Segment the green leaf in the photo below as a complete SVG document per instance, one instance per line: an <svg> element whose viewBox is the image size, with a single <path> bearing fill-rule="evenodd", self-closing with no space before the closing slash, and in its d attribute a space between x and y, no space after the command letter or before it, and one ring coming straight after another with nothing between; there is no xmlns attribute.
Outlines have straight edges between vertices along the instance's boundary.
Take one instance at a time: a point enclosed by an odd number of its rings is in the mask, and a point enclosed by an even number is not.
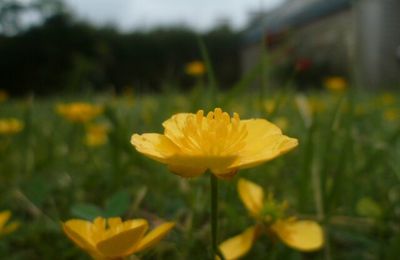
<svg viewBox="0 0 400 260"><path fill-rule="evenodd" d="M124 214L128 209L131 203L130 194L126 191L120 191L116 193L106 201L105 206L105 211L106 217L111 217L120 216Z"/></svg>
<svg viewBox="0 0 400 260"><path fill-rule="evenodd" d="M101 209L94 205L90 204L83 203L79 203L72 206L71 210L71 214L76 217L88 220L90 220L90 221L100 216L104 216L104 214Z"/></svg>

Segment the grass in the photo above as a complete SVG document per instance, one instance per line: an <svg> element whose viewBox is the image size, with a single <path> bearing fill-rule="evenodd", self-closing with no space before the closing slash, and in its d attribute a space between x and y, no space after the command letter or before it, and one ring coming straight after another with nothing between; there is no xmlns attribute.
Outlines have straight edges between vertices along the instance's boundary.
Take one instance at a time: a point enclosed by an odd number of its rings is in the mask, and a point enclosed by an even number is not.
<svg viewBox="0 0 400 260"><path fill-rule="evenodd" d="M209 106L209 100L199 98L199 88L192 94L180 94L173 92L149 95L114 97L107 95L62 98L12 99L0 104L0 117L17 117L25 123L25 130L13 136L0 136L0 209L10 209L13 213L13 219L21 222L21 227L14 233L0 239L0 258L15 259L89 259L86 255L72 244L61 231L60 222L76 217L90 219L96 216L144 217L155 223L165 220L177 221L177 226L169 237L152 250L139 255L143 259L207 259L210 255L209 203L210 189L207 176L186 180L169 173L165 166L144 157L135 151L129 142L132 133L162 132L161 123L174 113L186 111L194 112L198 109ZM299 139L300 145L294 151L256 168L241 170L232 181L219 181L219 241L223 240L242 231L253 224L235 191L238 177L245 177L263 186L265 190L273 192L278 200L288 200L293 214L299 217L320 220L326 229L327 244L322 250L314 253L300 253L265 237L259 240L245 259L385 259L400 254L400 226L398 221L400 213L400 161L400 94L366 93L353 91L337 94L321 91L300 94L289 90L266 93L263 101L254 93L248 93L239 86L231 93L220 93L216 96L217 104L229 113L238 112L242 118L263 117L281 125L285 134ZM77 100L103 104L106 111L94 121L109 124L108 144L98 147L88 147L83 143L85 127L68 122L55 113L55 104Z"/></svg>

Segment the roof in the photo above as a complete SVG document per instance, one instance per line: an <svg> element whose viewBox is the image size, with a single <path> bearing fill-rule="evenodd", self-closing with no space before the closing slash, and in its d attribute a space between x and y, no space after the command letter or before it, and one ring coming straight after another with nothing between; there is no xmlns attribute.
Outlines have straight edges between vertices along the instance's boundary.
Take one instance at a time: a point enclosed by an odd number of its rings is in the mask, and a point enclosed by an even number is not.
<svg viewBox="0 0 400 260"><path fill-rule="evenodd" d="M278 33L290 28L295 28L312 22L329 15L346 9L350 8L352 0L316 0L311 2L299 4L300 0L295 0L292 2L287 2L276 9L268 13L259 25L247 29L244 34L244 39L246 43L253 43L259 41L264 33L269 34L273 34Z"/></svg>

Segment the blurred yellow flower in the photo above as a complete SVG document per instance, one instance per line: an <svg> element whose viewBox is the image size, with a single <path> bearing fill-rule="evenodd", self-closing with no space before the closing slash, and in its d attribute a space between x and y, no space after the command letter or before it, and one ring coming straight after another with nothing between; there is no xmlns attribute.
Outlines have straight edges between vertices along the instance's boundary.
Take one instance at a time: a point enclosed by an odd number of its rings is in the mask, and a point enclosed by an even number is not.
<svg viewBox="0 0 400 260"><path fill-rule="evenodd" d="M391 108L393 109L388 109L384 111L384 119L389 122L393 122L398 120L399 118L400 120L400 111L399 109Z"/></svg>
<svg viewBox="0 0 400 260"><path fill-rule="evenodd" d="M17 222L15 221L7 224L7 223L11 217L11 211L7 210L0 212L0 237L11 233L15 231L19 226L19 222Z"/></svg>
<svg viewBox="0 0 400 260"><path fill-rule="evenodd" d="M15 118L3 118L5 119L0 119L0 135L6 135L15 134L19 132L24 128L24 123L19 120Z"/></svg>
<svg viewBox="0 0 400 260"><path fill-rule="evenodd" d="M250 181L243 179L239 179L238 187L239 196L252 217L259 223L256 226L246 229L243 233L226 240L220 244L220 249L227 260L236 259L240 258L248 253L258 236L263 233L275 236L288 246L294 249L305 252L318 250L324 245L324 237L322 228L317 222L308 220L298 220L293 217L285 217L285 211L288 205L285 202L280 204L276 202L271 194L270 194L265 202L264 197L264 193L262 188L258 185Z"/></svg>
<svg viewBox="0 0 400 260"><path fill-rule="evenodd" d="M145 235L148 228L148 222L144 219L132 219L123 222L119 217L105 219L99 216L92 222L84 220L76 219L69 220L61 224L66 235L79 247L91 255L93 259L112 260L122 259L133 254L146 249L158 243L175 225L173 222L167 222L160 225Z"/></svg>
<svg viewBox="0 0 400 260"><path fill-rule="evenodd" d="M86 131L85 142L87 146L94 147L100 146L106 144L108 140L108 133L109 129L107 125L101 124L92 124L88 126L87 125Z"/></svg>
<svg viewBox="0 0 400 260"><path fill-rule="evenodd" d="M80 102L76 102L76 103L65 104L61 104L57 105L56 109L58 113L59 114L68 120L73 122L84 123L89 121L93 119L99 115L103 112L103 108L102 107L98 105L94 105L87 103Z"/></svg>
<svg viewBox="0 0 400 260"><path fill-rule="evenodd" d="M208 169L219 178L231 178L239 169L252 167L273 159L298 146L298 140L284 135L278 127L264 119L258 119L240 120L239 115L235 112L232 118L218 107L213 112L209 112L205 117L203 110L199 110L196 114L188 113L180 113L174 115L163 123L164 134L150 133L140 135L136 134L132 135L131 142L138 152L167 165L172 172L183 177L195 177L201 175Z"/></svg>
<svg viewBox="0 0 400 260"><path fill-rule="evenodd" d="M185 70L186 74L196 77L196 76L200 76L204 74L206 69L205 68L204 63L200 61L193 61L187 64L186 63Z"/></svg>
<svg viewBox="0 0 400 260"><path fill-rule="evenodd" d="M380 103L382 103L384 105L392 105L396 102L396 98L394 94L388 92L383 94L382 94L379 99L380 99Z"/></svg>
<svg viewBox="0 0 400 260"><path fill-rule="evenodd" d="M346 80L342 77L336 76L332 76L334 77L329 77L324 80L324 84L325 88L333 92L340 92L345 90L348 86L348 84Z"/></svg>
<svg viewBox="0 0 400 260"><path fill-rule="evenodd" d="M0 88L0 102L2 102L8 99L8 94L5 90L1 90Z"/></svg>
<svg viewBox="0 0 400 260"><path fill-rule="evenodd" d="M264 101L264 108L268 115L269 114L270 114L274 112L276 108L276 102L273 100L268 100Z"/></svg>

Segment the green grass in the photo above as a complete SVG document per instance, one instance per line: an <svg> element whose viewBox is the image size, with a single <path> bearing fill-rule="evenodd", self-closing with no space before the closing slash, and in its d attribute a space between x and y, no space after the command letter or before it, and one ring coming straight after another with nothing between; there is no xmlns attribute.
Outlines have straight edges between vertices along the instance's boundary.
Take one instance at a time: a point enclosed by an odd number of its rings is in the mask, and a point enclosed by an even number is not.
<svg viewBox="0 0 400 260"><path fill-rule="evenodd" d="M0 105L0 117L17 117L26 123L24 131L13 136L0 136L0 210L9 209L13 211L13 219L21 222L21 227L14 233L0 239L0 258L15 259L88 259L87 255L74 246L61 231L60 222L76 217L89 219L98 215L108 216L119 215L125 218L145 217L155 224L160 220L174 220L178 225L167 238L152 250L139 255L143 259L206 259L210 257L209 181L207 176L186 180L169 173L166 167L139 154L130 144L130 137L133 133L162 132L162 122L176 112L192 112L210 105L209 100L200 98L202 91L200 87L196 92L185 94L167 93L129 97L96 96L21 100L12 99ZM241 118L263 117L271 121L287 120L284 134L299 139L299 147L287 154L255 168L240 171L231 181L219 181L219 241L223 240L242 231L253 224L236 192L237 177L245 177L263 186L265 190L274 192L276 199L289 201L291 213L299 217L319 220L325 226L328 239L325 248L315 253L300 253L264 237L258 240L246 259L388 259L400 254L399 216L400 212L400 112L397 119L385 120L385 110L400 111L400 94L394 93L394 101L383 102L381 93L368 94L355 92L336 95L324 92L314 92L300 95L292 91L264 93L265 98L274 102L276 108L268 111L255 94L236 88L234 94L218 93L216 103L226 112L240 112ZM94 121L110 124L109 143L96 149L83 144L84 128L66 121L54 112L56 104L69 101L85 101L103 104L106 108L104 114ZM323 108L313 112L308 104L310 100Z"/></svg>

